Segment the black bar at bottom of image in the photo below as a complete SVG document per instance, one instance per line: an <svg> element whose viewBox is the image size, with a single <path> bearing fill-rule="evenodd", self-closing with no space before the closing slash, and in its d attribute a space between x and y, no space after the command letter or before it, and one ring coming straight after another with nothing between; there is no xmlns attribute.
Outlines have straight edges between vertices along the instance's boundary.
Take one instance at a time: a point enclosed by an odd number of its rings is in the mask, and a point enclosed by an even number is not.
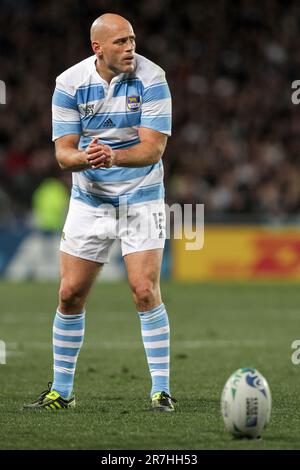
<svg viewBox="0 0 300 470"><path fill-rule="evenodd" d="M4 461L5 463L21 462L23 466L26 462L31 463L35 462L40 464L61 463L72 463L83 464L92 463L96 466L92 468L111 466L120 466L128 468L138 468L155 465L166 466L190 465L195 466L205 463L217 462L223 466L226 463L233 463L242 462L246 464L268 462L276 461L277 464L281 463L286 464L288 460L292 460L300 457L300 451L263 450L259 451L243 450L176 450L76 450L71 451L67 450L0 450L0 463L2 469Z"/></svg>

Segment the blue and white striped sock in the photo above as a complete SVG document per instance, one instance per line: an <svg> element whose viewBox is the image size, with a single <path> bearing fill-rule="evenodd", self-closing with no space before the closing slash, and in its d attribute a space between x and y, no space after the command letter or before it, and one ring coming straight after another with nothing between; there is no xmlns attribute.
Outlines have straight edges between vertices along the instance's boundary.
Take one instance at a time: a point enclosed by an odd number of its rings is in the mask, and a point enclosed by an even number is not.
<svg viewBox="0 0 300 470"><path fill-rule="evenodd" d="M157 392L164 391L169 394L169 379L170 333L168 317L164 304L162 304L157 307L147 312L138 312L140 317L142 336L152 380L152 387L150 397Z"/></svg>
<svg viewBox="0 0 300 470"><path fill-rule="evenodd" d="M83 342L84 334L85 313L74 315L65 315L57 311L54 321L53 328L53 335L54 379L52 389L58 392L63 398L68 399L72 393L77 359Z"/></svg>

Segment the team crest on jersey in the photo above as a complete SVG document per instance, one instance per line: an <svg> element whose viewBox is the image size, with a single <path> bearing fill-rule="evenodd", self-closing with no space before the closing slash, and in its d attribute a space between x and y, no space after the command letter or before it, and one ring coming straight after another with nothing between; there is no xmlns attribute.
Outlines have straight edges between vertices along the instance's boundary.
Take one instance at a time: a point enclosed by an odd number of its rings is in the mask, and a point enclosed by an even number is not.
<svg viewBox="0 0 300 470"><path fill-rule="evenodd" d="M139 109L141 105L141 101L140 96L136 95L132 95L134 96L128 96L127 99L127 106L129 110L135 111Z"/></svg>
<svg viewBox="0 0 300 470"><path fill-rule="evenodd" d="M82 104L78 105L80 113L85 117L90 116L92 116L94 113L94 104Z"/></svg>

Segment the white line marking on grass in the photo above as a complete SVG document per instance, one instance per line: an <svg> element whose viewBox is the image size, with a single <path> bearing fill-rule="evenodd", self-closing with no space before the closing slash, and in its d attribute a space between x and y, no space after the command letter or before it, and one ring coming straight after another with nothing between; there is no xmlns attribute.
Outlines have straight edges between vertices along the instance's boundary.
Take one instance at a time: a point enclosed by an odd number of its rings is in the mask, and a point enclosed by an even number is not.
<svg viewBox="0 0 300 470"><path fill-rule="evenodd" d="M194 349L213 348L217 347L224 348L229 346L234 347L262 347L273 342L269 340L257 340L253 339L243 340L229 340L211 339L207 340L174 340L172 343L173 348ZM101 341L97 342L85 342L82 349L89 350L95 350L99 349L108 350L134 350L143 348L142 341ZM7 344L8 349L18 350L21 346L23 354L27 350L51 350L53 345L49 342L34 342L8 343Z"/></svg>
<svg viewBox="0 0 300 470"><path fill-rule="evenodd" d="M197 349L215 347L226 347L230 346L234 347L263 346L267 344L265 343L270 343L270 341L262 340L255 340L251 339L247 340L237 340L207 339L202 340L189 340L175 341L172 343L176 346L177 345L186 349Z"/></svg>
<svg viewBox="0 0 300 470"><path fill-rule="evenodd" d="M18 357L26 355L24 351L8 351L10 350L6 351L6 356L9 357Z"/></svg>
<svg viewBox="0 0 300 470"><path fill-rule="evenodd" d="M1 313L0 324L20 324L26 323L27 326L29 324L44 323L54 322L53 321L55 314L54 310L53 315L49 315L49 313L33 314L33 312L27 312L21 311L20 313L10 312ZM128 321L127 312L113 311L101 311L99 308L99 315L101 315L101 321L106 322L111 322L120 321L120 319L124 318L124 321Z"/></svg>

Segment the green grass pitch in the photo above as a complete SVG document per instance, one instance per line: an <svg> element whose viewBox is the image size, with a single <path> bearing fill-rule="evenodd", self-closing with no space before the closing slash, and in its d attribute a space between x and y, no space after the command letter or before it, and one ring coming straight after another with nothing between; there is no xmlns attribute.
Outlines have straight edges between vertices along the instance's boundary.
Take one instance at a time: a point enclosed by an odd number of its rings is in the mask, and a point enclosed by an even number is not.
<svg viewBox="0 0 300 470"><path fill-rule="evenodd" d="M299 433L300 427L300 368L291 363L291 343L300 337L300 290L297 284L277 283L253 284L182 284L167 282L162 284L163 297L168 309L172 334L171 353L171 374L172 394L179 400L175 414L154 414L148 411L148 398L150 381L140 334L140 325L126 283L96 284L88 304L85 342L80 354L75 381L77 406L74 410L55 412L21 412L21 404L37 397L52 377L51 329L57 296L57 284L13 284L2 282L0 286L0 339L7 343L7 364L0 364L0 449L256 449L300 449ZM225 432L220 414L220 397L225 381L235 369L248 366L256 367L268 380L274 400L270 424L259 441L234 440Z"/></svg>

